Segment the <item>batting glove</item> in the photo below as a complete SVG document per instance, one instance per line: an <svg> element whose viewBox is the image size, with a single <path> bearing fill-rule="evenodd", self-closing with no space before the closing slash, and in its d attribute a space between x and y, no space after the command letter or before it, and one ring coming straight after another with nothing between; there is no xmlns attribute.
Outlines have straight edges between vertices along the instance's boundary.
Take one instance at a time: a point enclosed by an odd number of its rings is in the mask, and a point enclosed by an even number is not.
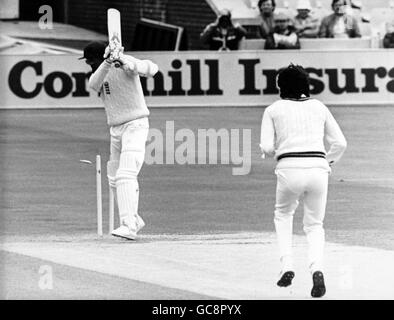
<svg viewBox="0 0 394 320"><path fill-rule="evenodd" d="M111 52L111 47L109 46L108 45L105 49L105 51L103 57L108 63L112 64L113 60L114 60L112 55Z"/></svg>
<svg viewBox="0 0 394 320"><path fill-rule="evenodd" d="M116 60L120 60L120 56L123 55L124 47L119 47L108 45L106 48L103 56L106 61L110 63L112 63Z"/></svg>

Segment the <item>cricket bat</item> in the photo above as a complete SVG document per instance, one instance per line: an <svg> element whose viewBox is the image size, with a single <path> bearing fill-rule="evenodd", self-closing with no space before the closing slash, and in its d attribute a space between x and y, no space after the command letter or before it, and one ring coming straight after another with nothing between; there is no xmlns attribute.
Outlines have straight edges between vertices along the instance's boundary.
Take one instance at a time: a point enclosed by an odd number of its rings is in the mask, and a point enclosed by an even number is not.
<svg viewBox="0 0 394 320"><path fill-rule="evenodd" d="M107 24L108 30L109 46L111 50L112 54L111 55L114 60L114 64L117 69L121 66L121 62L119 60L119 55L122 47L121 32L121 19L119 10L113 8L107 9Z"/></svg>

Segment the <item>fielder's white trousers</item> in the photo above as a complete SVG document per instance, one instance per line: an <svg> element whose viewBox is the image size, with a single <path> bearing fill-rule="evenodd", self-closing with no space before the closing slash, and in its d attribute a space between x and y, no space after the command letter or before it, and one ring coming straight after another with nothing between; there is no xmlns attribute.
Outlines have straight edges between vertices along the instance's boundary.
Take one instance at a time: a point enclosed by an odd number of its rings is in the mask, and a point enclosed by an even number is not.
<svg viewBox="0 0 394 320"><path fill-rule="evenodd" d="M141 169L144 162L145 150L145 146L149 130L149 123L148 118L143 118L134 120L121 125L110 127L111 140L110 149L110 161L119 161L119 166L115 175L116 195L119 212L120 223L134 229L136 228L138 212L139 192L139 187L137 177Z"/></svg>
<svg viewBox="0 0 394 320"><path fill-rule="evenodd" d="M293 215L299 203L299 199L303 196L304 208L304 215L303 222L308 244L308 265L311 272L322 270L323 266L323 254L325 238L323 223L327 199L328 181L329 169L319 168L286 168L278 169L278 166L275 171L277 178L275 213L274 221L278 240L282 272L293 270L292 240L293 226Z"/></svg>

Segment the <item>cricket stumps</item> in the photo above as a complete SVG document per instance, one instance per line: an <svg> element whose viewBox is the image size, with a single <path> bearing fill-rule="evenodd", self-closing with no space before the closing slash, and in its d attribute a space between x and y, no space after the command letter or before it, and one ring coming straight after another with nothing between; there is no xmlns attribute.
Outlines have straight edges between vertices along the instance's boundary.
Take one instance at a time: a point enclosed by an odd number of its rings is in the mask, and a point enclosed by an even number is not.
<svg viewBox="0 0 394 320"><path fill-rule="evenodd" d="M103 234L103 213L102 198L103 200L102 193L102 175L101 156L96 154L96 193L97 225L97 235L101 237ZM115 196L113 190L109 185L109 215L108 213L109 221L109 227L108 232L110 235L114 228L114 220L115 200Z"/></svg>

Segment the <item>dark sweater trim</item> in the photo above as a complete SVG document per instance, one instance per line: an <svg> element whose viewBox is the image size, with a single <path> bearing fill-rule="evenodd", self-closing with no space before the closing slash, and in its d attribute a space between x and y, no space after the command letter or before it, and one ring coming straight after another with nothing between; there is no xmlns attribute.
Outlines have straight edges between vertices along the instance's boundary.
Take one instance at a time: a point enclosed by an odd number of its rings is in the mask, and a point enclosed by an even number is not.
<svg viewBox="0 0 394 320"><path fill-rule="evenodd" d="M278 161L284 158L291 158L289 157L296 158L315 157L321 158L325 158L326 156L324 152L316 151L311 151L307 152L291 152L282 154L277 157L277 159Z"/></svg>

